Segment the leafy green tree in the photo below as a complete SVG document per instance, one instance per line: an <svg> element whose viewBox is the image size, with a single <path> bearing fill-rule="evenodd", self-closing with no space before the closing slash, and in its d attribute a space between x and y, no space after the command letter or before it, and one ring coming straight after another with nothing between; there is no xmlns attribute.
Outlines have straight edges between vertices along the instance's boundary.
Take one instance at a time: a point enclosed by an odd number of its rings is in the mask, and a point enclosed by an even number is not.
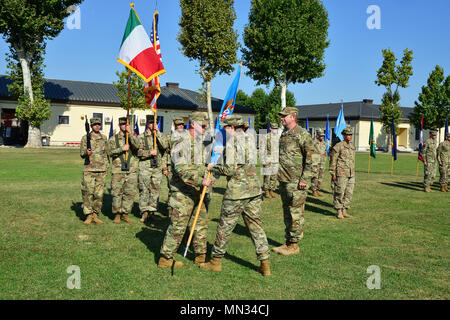
<svg viewBox="0 0 450 320"><path fill-rule="evenodd" d="M258 85L263 84L269 85L272 81L280 88L281 106L283 110L286 106L286 89L289 84L310 82L315 78L322 77L325 69L324 56L325 49L330 45L327 40L329 23L327 11L320 0L252 0L248 24L245 28L243 37L246 48L242 49L244 64L250 70L246 73L256 81Z"/></svg>
<svg viewBox="0 0 450 320"><path fill-rule="evenodd" d="M402 113L399 104L400 98L399 87L406 88L410 77L413 74L412 69L411 62L413 58L411 50L406 49L403 51L404 55L399 65L396 65L396 60L394 53L389 49L382 49L383 59L382 67L377 72L377 80L374 82L379 86L385 86L387 91L383 94L382 101L380 108L381 116L381 120L383 127L387 134L391 134L392 119L397 129Z"/></svg>
<svg viewBox="0 0 450 320"><path fill-rule="evenodd" d="M239 89L236 95L236 104L244 106L247 106L249 97L245 92L240 89Z"/></svg>
<svg viewBox="0 0 450 320"><path fill-rule="evenodd" d="M268 99L268 103L267 107L266 112L271 123L272 122L277 122L281 126L281 120L278 114L283 108L282 107L280 99L281 89L275 86L269 94ZM296 100L294 94L290 91L286 89L286 106L296 106Z"/></svg>
<svg viewBox="0 0 450 320"><path fill-rule="evenodd" d="M426 86L423 86L418 98L419 102L415 100L415 105L411 121L416 128L420 128L421 117L424 116L424 129L439 128L444 127L446 119L450 111L450 76L445 77L443 68L438 65L436 65L434 70L429 75Z"/></svg>
<svg viewBox="0 0 450 320"><path fill-rule="evenodd" d="M42 62L47 40L52 39L60 33L64 26L63 20L70 14L68 7L81 3L81 0L0 0L0 32L8 44L10 49L9 59L17 61L21 69L23 92L17 97L19 102L18 109L18 116L29 123L28 142L26 146L31 147L41 147L40 126L44 120L49 118L50 114L49 105L43 97L43 81L39 79L33 80L33 72L42 72ZM17 65L11 62L8 67L13 68L10 75L14 81L20 73L17 69ZM37 92L35 97L33 89L33 81ZM14 94L18 92L13 89Z"/></svg>
<svg viewBox="0 0 450 320"><path fill-rule="evenodd" d="M130 111L132 115L137 108L143 110L146 108L145 101L145 96L143 90L144 85L144 81L135 73L131 71L130 78ZM120 79L116 82L113 82L113 85L117 88L118 92L117 95L121 101L120 105L123 109L127 110L128 100L128 76L129 72L126 67L122 72L117 71L116 75Z"/></svg>
<svg viewBox="0 0 450 320"><path fill-rule="evenodd" d="M181 12L181 16L179 24L181 28L178 36L178 40L182 46L181 50L183 54L191 60L196 60L199 64L199 72L203 80L207 97L207 105L210 121L210 127L214 129L211 99L211 82L217 73L222 74L230 74L233 70L233 66L237 61L236 53L239 46L237 39L238 35L233 26L236 16L234 8L234 0L180 0Z"/></svg>
<svg viewBox="0 0 450 320"><path fill-rule="evenodd" d="M261 88L256 88L253 92L247 101L247 106L254 110L256 112L255 117L255 129L257 132L261 129L267 128L265 123L267 123L265 111L267 108L268 96L266 92Z"/></svg>

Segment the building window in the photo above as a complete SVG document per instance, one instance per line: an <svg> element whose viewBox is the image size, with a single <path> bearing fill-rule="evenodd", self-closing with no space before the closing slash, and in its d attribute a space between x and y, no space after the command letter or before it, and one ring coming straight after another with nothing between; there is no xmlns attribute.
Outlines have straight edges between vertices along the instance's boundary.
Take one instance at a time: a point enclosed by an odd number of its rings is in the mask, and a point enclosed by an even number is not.
<svg viewBox="0 0 450 320"><path fill-rule="evenodd" d="M69 125L70 123L70 119L68 115L58 115L58 125Z"/></svg>
<svg viewBox="0 0 450 320"><path fill-rule="evenodd" d="M159 124L159 130L162 134L164 131L164 116L157 116L157 124Z"/></svg>

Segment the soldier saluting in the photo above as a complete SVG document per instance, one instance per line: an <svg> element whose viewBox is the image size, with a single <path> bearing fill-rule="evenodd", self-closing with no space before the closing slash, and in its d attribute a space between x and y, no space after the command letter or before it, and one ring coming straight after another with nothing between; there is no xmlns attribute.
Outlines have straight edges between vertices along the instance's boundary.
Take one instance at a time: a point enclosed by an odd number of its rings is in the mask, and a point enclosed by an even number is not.
<svg viewBox="0 0 450 320"><path fill-rule="evenodd" d="M83 169L83 176L81 185L83 205L83 211L86 216L84 224L88 225L92 222L99 224L103 223L98 217L101 211L103 195L106 181L106 177L109 163L107 137L100 132L102 120L98 118L91 118L90 121L92 131L87 134L82 137L80 145L80 157L86 160ZM88 149L88 134L90 139L90 149Z"/></svg>

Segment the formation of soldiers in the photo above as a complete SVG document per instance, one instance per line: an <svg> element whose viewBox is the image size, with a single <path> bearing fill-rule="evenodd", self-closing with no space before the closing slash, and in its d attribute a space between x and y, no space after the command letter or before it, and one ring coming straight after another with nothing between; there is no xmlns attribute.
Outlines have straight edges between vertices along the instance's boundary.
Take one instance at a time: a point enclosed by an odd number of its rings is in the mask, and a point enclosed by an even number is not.
<svg viewBox="0 0 450 320"><path fill-rule="evenodd" d="M271 250L281 255L294 255L300 252L299 243L303 237L305 205L309 188L314 196L319 197L326 165L327 153L323 130L317 130L315 139L297 123L297 108L288 107L279 113L284 129L280 137L278 124L273 122L264 147L268 154L261 159L264 183L261 187L253 156L256 152L256 142L253 134L248 134L248 123L237 115L228 116L221 124L227 135L221 161L209 163L214 140L210 134L207 112L193 112L189 118L189 127L185 131L183 118L174 119L174 131L168 136L164 136L154 124L153 115L147 116L146 130L138 137L134 137L125 117L119 119L119 130L109 141L101 132L101 119L91 118L90 149L87 148L88 135L83 136L80 147L80 156L85 159L82 182L83 213L87 216L83 224L103 223L99 218L109 165L111 160L111 183L113 223L132 222L129 218L137 191L139 189L139 207L142 222L162 219L157 214L160 186L164 175L168 179L169 188L168 207L170 221L160 251L158 268L182 268L183 262L173 260L187 230L192 228L191 217L201 202L198 219L193 232L192 242L195 255L194 262L203 270L220 272L231 234L241 215L251 236L260 265L257 271L266 277L271 274L269 264L270 251L261 218L261 204L264 198L276 198L274 191L279 183L285 229L285 243ZM355 147L352 141L352 128L345 128L342 133L344 140L331 147L329 165L334 206L337 219L353 218L349 213L355 182ZM449 192L447 188L450 154L450 134L446 134L446 140L437 147L435 142L436 132L432 130L423 150L425 169L424 187L427 193L434 178L435 164L439 163L441 191ZM207 259L207 244L208 210L211 199L213 183L221 176L226 176L227 184L210 259ZM206 192L202 202L200 200L203 188Z"/></svg>

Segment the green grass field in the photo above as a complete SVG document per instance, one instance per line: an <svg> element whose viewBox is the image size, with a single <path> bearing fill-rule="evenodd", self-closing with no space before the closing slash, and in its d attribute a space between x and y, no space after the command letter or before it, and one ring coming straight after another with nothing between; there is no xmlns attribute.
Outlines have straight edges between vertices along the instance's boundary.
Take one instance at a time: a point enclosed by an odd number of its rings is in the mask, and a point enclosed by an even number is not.
<svg viewBox="0 0 450 320"><path fill-rule="evenodd" d="M133 224L112 224L110 183L104 197L103 213L100 217L105 224L84 226L80 190L82 163L78 150L48 149L37 150L0 148L0 299L276 299L450 299L449 272L449 229L450 195L438 191L437 182L433 187L434 193L424 193L422 188L423 172L422 163L416 178L416 156L401 153L395 164L394 176L390 175L391 157L377 153L377 159L371 161L371 174L367 173L368 154L358 154L356 184L351 212L355 219L342 221L335 218L328 173L325 180L324 195L321 199L309 197L306 205L304 238L300 244L300 255L284 257L273 253L270 260L272 277L262 277L256 270L259 264L249 235L241 219L233 234L221 273L213 273L201 270L193 262L192 252L183 259L184 245L180 247L176 259L185 262L184 268L174 271L157 269L159 251L169 219L147 226L140 223L137 201L133 210ZM264 200L262 217L270 248L284 243L284 228L280 198ZM210 246L214 241L225 181L222 177L217 183L209 213L210 219L208 241ZM369 290L365 284L370 275L366 269L372 265L379 266L381 271L381 289ZM70 265L79 265L81 272L81 289L67 289L66 282L71 275L66 270ZM164 182L160 200L160 211L166 215L167 186Z"/></svg>

